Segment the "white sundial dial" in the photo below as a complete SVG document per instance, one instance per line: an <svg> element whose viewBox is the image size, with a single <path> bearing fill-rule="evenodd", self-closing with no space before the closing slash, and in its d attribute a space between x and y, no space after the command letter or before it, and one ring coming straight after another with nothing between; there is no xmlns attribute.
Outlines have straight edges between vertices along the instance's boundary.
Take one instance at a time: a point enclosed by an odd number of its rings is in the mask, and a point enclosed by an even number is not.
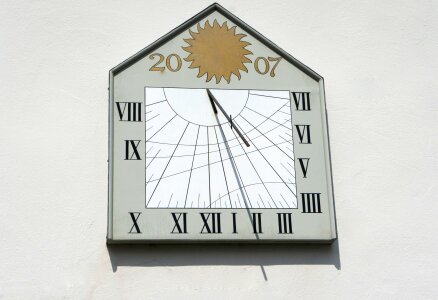
<svg viewBox="0 0 438 300"><path fill-rule="evenodd" d="M216 115L206 89L162 88L145 88L146 142L145 158L146 174L146 195L145 204L147 208L296 208L297 204L291 117L291 101L289 91L210 89L219 106ZM243 134L243 139L238 135Z"/></svg>

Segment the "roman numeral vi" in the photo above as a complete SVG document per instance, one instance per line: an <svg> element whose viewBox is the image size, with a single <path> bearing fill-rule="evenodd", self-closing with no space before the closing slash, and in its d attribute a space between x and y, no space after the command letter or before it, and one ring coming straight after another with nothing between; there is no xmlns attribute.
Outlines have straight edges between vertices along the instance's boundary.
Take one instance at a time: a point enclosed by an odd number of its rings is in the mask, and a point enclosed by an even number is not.
<svg viewBox="0 0 438 300"><path fill-rule="evenodd" d="M300 144L311 144L310 127L310 125L295 125L298 135L299 136Z"/></svg>

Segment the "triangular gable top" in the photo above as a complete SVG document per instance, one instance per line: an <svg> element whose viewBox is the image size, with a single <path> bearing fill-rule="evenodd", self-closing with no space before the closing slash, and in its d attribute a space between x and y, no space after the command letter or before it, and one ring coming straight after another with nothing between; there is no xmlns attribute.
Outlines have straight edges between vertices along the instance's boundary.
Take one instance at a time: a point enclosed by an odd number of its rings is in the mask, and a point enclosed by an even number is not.
<svg viewBox="0 0 438 300"><path fill-rule="evenodd" d="M216 11L218 12L240 27L268 48L277 53L287 61L313 79L317 81L323 79L320 75L298 60L282 49L244 22L220 5L218 3L214 3L193 17L174 29L151 44L124 61L110 70L110 75L113 76L121 72L140 60L170 40L191 27L212 13Z"/></svg>

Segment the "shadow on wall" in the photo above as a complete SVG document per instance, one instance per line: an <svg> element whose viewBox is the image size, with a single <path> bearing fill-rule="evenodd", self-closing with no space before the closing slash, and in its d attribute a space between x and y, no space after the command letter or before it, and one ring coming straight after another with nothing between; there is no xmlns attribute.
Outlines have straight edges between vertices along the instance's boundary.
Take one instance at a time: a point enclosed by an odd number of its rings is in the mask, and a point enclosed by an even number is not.
<svg viewBox="0 0 438 300"><path fill-rule="evenodd" d="M221 244L166 244L144 245L133 244L129 245L107 245L113 271L116 272L118 266L152 267L159 266L187 266L218 265L252 265L261 267L267 281L263 266L276 265L334 265L339 271L341 268L339 245L338 240L331 244Z"/></svg>

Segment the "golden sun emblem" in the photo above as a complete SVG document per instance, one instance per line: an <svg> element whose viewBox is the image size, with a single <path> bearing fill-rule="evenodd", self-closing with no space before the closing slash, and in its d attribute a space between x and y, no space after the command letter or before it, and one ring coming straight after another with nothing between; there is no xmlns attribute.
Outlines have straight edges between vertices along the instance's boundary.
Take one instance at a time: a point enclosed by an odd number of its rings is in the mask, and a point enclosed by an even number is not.
<svg viewBox="0 0 438 300"><path fill-rule="evenodd" d="M185 59L187 62L191 62L189 69L199 68L197 78L207 74L207 82L209 82L214 76L218 84L223 77L229 84L232 74L236 75L240 80L241 76L240 71L249 72L244 64L252 61L245 56L253 53L244 47L252 44L241 40L246 34L236 34L236 26L229 28L226 21L221 26L215 19L212 26L207 19L203 29L198 22L197 32L189 31L192 38L183 40L189 44L189 46L181 48L190 53Z"/></svg>

